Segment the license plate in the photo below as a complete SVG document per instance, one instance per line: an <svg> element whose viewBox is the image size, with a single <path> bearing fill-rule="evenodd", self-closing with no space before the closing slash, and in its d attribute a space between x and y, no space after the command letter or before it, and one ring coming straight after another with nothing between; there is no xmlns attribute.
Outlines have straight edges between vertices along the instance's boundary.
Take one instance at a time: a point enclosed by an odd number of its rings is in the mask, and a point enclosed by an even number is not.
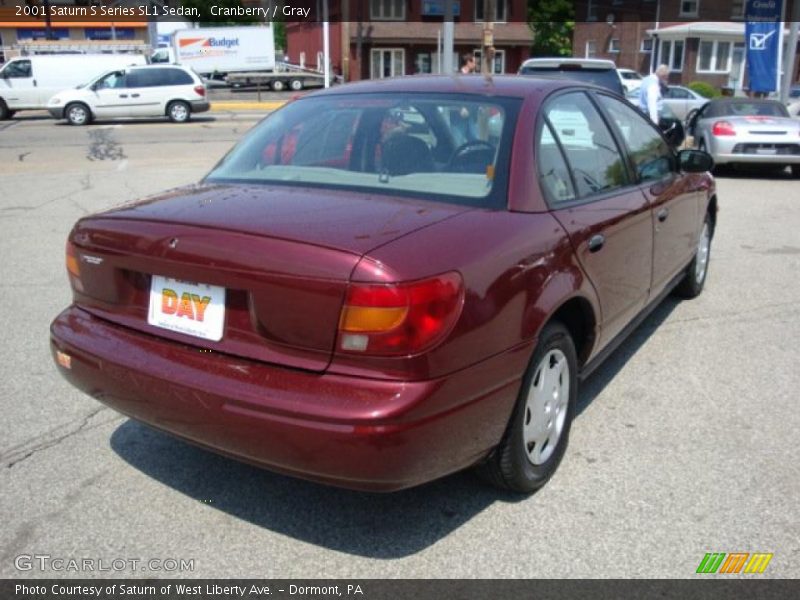
<svg viewBox="0 0 800 600"><path fill-rule="evenodd" d="M774 148L756 148L756 152L757 154L768 155L773 155L777 153L777 150Z"/></svg>
<svg viewBox="0 0 800 600"><path fill-rule="evenodd" d="M152 275L148 317L148 323L154 326L192 336L219 342L222 337L225 313L225 288L201 283L189 282L161 276Z"/></svg>

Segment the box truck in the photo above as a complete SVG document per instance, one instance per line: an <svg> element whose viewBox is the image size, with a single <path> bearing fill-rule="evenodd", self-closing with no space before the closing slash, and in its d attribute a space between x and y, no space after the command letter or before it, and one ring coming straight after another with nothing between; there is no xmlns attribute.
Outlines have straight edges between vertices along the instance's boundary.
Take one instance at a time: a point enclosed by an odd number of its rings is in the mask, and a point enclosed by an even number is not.
<svg viewBox="0 0 800 600"><path fill-rule="evenodd" d="M254 26L206 27L178 30L172 33L169 46L156 49L151 56L151 63L172 63L191 68L200 75L211 80L223 79L232 86L263 85L277 91L288 89L296 90L323 85L322 74L289 65L276 61L273 26L269 24Z"/></svg>
<svg viewBox="0 0 800 600"><path fill-rule="evenodd" d="M17 110L45 109L51 97L62 90L79 86L86 83L104 72L124 68L128 66L147 64L145 55L125 54L66 54L64 55L37 55L14 58L5 63L0 71L0 119L11 118Z"/></svg>

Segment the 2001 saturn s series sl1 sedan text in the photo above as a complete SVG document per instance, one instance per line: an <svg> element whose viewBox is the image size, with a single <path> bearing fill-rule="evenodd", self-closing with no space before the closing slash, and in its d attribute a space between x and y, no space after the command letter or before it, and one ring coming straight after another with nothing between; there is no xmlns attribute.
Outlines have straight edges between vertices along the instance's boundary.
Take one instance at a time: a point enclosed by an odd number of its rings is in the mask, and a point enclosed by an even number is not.
<svg viewBox="0 0 800 600"><path fill-rule="evenodd" d="M717 207L710 156L694 149L675 153L654 126L625 100L603 90L564 81L474 76L404 78L343 86L295 100L260 123L200 183L79 220L67 243L67 267L75 301L51 325L52 351L63 375L74 385L122 413L216 451L281 472L351 488L388 491L413 486L476 464L495 484L525 493L546 483L564 456L579 383L652 306L675 287L685 296L697 296L704 286Z"/></svg>

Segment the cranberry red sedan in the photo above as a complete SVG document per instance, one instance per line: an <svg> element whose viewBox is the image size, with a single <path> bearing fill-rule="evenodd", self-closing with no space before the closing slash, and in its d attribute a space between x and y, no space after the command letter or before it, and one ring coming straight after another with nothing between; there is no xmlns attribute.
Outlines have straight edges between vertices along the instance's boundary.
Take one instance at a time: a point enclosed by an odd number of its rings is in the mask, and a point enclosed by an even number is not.
<svg viewBox="0 0 800 600"><path fill-rule="evenodd" d="M598 88L529 78L415 77L343 86L296 100L259 123L200 183L79 220L69 236L66 261L75 301L51 325L52 352L62 374L73 384L119 412L209 449L283 473L352 488L389 491L410 487L474 465L497 485L530 493L550 479L565 452L580 382L656 303L674 289L688 297L702 292L718 207L709 155L691 149L676 153L653 126L623 99Z"/></svg>

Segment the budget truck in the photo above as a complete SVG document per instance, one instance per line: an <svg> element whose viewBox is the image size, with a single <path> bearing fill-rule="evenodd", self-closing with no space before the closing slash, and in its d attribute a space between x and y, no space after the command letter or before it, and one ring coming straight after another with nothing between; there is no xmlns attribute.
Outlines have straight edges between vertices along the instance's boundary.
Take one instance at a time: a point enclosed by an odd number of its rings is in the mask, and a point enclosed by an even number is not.
<svg viewBox="0 0 800 600"><path fill-rule="evenodd" d="M257 26L200 28L177 30L172 34L168 47L156 49L151 57L151 63L172 63L191 68L201 76L211 80L223 80L233 87L241 87L249 85L260 85L278 91L289 89L296 91L309 87L323 86L323 76L319 73L276 61L273 28L270 23Z"/></svg>

